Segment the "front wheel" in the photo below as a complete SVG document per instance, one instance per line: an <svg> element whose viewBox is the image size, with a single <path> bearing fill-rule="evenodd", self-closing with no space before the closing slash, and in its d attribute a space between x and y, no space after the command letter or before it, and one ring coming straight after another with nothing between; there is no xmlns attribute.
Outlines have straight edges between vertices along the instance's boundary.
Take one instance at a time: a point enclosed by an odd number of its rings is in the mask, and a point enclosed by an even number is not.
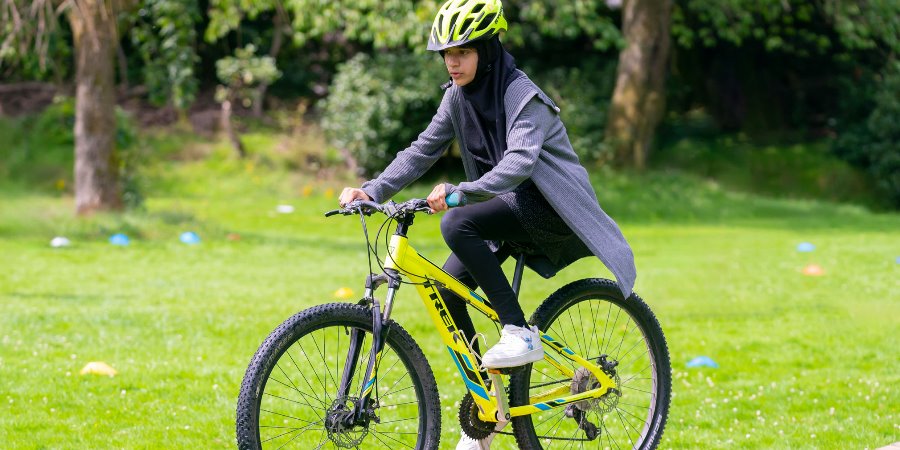
<svg viewBox="0 0 900 450"><path fill-rule="evenodd" d="M586 400L512 419L517 442L522 449L584 448L601 449L654 449L660 441L668 413L671 388L671 368L666 342L659 323L650 309L635 293L624 299L616 283L603 279L584 279L569 284L551 295L535 312L530 321L534 325L581 356L601 366L619 388L595 400ZM513 374L510 381L510 400L512 405L533 404L532 397L563 387L573 394L596 388L597 379L585 369L558 355L545 345L545 350L575 373L573 377L564 376L561 371L544 360L528 365L525 370Z"/></svg>
<svg viewBox="0 0 900 450"><path fill-rule="evenodd" d="M433 373L421 350L405 330L391 320L383 325L388 330L368 411L364 412L365 419L348 426L343 425L342 419L347 417L359 395L372 343L372 309L357 305L335 303L313 307L292 316L270 334L253 357L243 380L237 406L237 440L240 449L297 449L376 448L437 450L441 425L439 398ZM350 382L347 393L339 394L339 384L345 375ZM351 346L360 350L351 353Z"/></svg>

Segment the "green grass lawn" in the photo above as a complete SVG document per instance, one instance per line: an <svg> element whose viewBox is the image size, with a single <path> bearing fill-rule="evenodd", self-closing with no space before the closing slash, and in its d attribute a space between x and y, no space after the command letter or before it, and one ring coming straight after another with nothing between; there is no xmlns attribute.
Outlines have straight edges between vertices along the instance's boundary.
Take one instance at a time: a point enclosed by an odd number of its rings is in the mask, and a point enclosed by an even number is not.
<svg viewBox="0 0 900 450"><path fill-rule="evenodd" d="M258 345L273 328L296 311L333 299L334 290L348 286L360 295L366 270L364 245L357 218L321 216L336 203L318 186L309 197L301 194L305 181L233 163L211 173L208 163L163 163L146 171L146 210L74 220L72 199L66 195L38 194L11 187L0 191L0 438L4 448L223 448L234 447L234 410L241 377ZM711 183L676 174L598 175L595 181L604 206L620 223L636 254L639 293L656 312L668 339L674 374L671 412L661 448L859 449L880 447L900 440L900 231L900 215L874 215L861 208L801 201L772 200L728 192ZM454 408L465 391L430 323L420 320L422 308L413 288L401 289L393 317L410 331L427 355L438 379L444 414L442 448L453 448L458 437ZM523 283L523 305L527 315L556 288L578 278L610 275L596 259L584 259L548 281L528 272ZM413 229L412 240L428 259L442 260L448 253L438 232L438 218L420 218ZM105 361L120 372L116 377L81 376L78 371L89 361ZM721 368L688 369L685 362L700 354L713 358ZM178 242L179 233L190 230L199 233L203 243L192 247ZM107 240L116 231L131 235L131 246L115 248ZM52 249L48 241L60 234L73 240L70 248ZM813 262L825 270L823 277L803 276L802 269ZM295 214L279 214L274 210L280 202L295 205ZM798 253L795 246L803 241L816 244L814 253ZM494 448L515 448L512 437L500 436ZM422 184L408 195L424 195L430 188Z"/></svg>

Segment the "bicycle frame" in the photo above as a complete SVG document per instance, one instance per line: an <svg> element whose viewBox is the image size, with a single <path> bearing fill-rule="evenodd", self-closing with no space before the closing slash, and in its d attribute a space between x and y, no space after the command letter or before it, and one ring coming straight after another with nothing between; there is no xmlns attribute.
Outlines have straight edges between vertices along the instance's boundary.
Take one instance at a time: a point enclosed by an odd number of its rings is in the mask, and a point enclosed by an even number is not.
<svg viewBox="0 0 900 450"><path fill-rule="evenodd" d="M479 410L479 416L483 421L494 422L559 407L582 400L598 398L617 387L616 383L596 364L586 359L546 333L540 333L545 350L544 359L568 378L574 377L574 371L561 363L553 354L569 360L591 372L599 383L599 387L577 394L571 394L570 386L566 385L551 389L531 397L529 405L507 407L504 386L494 390L499 396L489 391L479 373L477 361L449 313L437 287L445 287L492 320L499 323L499 319L491 304L445 271L420 255L410 244L404 232L411 222L398 224L398 232L392 236L388 249L389 253L384 268L387 273L404 275L416 282L415 286L447 349L458 369ZM376 332L366 372L363 380L359 400L363 409L367 405L377 378L377 372L384 340ZM399 282L392 281L382 311L378 310L378 302L373 299L373 312L374 328L381 329L381 323L388 320ZM490 371L496 387L500 381L499 372ZM367 297L371 297L371 288L367 285Z"/></svg>

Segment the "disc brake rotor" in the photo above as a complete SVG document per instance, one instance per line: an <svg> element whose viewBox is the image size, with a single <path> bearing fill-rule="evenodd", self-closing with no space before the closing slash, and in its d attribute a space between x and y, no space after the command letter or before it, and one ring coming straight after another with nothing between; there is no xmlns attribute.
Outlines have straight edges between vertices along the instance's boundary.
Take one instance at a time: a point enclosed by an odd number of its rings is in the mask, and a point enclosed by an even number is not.
<svg viewBox="0 0 900 450"><path fill-rule="evenodd" d="M592 411L602 414L609 412L617 406L620 395L618 390L610 389L607 393L598 398L586 399L573 404L583 412ZM584 367L576 369L571 386L571 392L573 395L582 393L600 387L600 383L594 375ZM620 384L620 378L618 374L613 374L611 377L618 387Z"/></svg>
<svg viewBox="0 0 900 450"><path fill-rule="evenodd" d="M336 399L328 410L326 417L326 429L328 438L338 447L343 448L354 448L359 446L368 433L368 427L355 425L349 426L346 425L347 420L351 414L355 403L357 399L353 397L342 397Z"/></svg>

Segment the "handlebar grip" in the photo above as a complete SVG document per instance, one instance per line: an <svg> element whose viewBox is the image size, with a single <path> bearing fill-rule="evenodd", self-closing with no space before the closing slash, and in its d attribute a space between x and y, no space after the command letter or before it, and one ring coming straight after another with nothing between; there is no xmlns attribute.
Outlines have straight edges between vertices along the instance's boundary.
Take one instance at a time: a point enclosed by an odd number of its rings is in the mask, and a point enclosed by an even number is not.
<svg viewBox="0 0 900 450"><path fill-rule="evenodd" d="M453 207L464 206L466 203L464 198L459 191L456 191L446 196L445 201L448 207Z"/></svg>

